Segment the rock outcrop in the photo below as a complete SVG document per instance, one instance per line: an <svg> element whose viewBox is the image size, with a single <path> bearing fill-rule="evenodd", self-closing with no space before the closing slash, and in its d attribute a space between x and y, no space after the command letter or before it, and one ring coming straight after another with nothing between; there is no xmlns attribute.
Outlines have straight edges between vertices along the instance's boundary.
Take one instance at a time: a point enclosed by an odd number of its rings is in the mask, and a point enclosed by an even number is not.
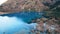
<svg viewBox="0 0 60 34"><path fill-rule="evenodd" d="M41 11L47 10L51 7L49 6L52 6L58 1L60 0L8 0L7 2L3 3L0 7L1 11L0 9L0 12L5 13L8 13L19 12L23 10L35 10L40 12ZM0 13L0 14L1 14L2 13Z"/></svg>

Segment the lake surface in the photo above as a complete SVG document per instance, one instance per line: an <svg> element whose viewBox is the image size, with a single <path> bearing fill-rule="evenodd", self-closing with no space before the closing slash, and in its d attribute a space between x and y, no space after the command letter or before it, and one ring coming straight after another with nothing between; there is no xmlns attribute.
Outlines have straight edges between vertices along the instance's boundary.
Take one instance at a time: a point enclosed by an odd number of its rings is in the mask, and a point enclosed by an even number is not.
<svg viewBox="0 0 60 34"><path fill-rule="evenodd" d="M24 13L20 12L21 13L18 13L6 14L0 15L0 34L5 34L3 33L8 34L14 34L18 32L19 33L23 34L24 31L24 34L30 34L32 32L30 32L33 28L35 24L36 23L31 24L33 23L29 24L26 22L30 21L33 17L33 19L37 17L40 18L42 15L42 13L38 14L40 13L34 12L29 12L31 13L27 12L22 12Z"/></svg>
<svg viewBox="0 0 60 34"><path fill-rule="evenodd" d="M22 12L16 13L6 14L0 15L0 16L4 16L13 17L21 18L26 22L27 22L33 19L37 18L41 18L43 14L43 12L38 12L32 11L30 12L26 11L24 12L23 10Z"/></svg>

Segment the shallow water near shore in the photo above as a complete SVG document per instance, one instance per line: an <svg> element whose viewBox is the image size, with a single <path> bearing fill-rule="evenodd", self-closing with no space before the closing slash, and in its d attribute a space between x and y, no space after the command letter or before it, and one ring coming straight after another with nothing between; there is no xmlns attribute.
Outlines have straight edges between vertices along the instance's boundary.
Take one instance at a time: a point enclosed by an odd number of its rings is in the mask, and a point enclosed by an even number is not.
<svg viewBox="0 0 60 34"><path fill-rule="evenodd" d="M6 17L8 16L1 17L0 15L0 34L3 34L4 31L6 34L13 34L14 32L23 31L21 30L29 31L30 29L30 25L26 23L20 19L19 19L15 17Z"/></svg>

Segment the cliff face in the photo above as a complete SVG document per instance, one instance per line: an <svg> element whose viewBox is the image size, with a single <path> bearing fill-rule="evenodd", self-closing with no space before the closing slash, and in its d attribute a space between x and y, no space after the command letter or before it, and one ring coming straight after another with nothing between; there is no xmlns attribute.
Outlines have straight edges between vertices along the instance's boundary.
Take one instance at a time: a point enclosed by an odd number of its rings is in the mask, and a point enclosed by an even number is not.
<svg viewBox="0 0 60 34"><path fill-rule="evenodd" d="M57 1L59 0L8 0L7 2L3 3L0 7L1 11L0 9L0 12L4 13L8 12L6 13L17 12L24 10L34 10L39 11L48 10L50 7L51 6Z"/></svg>

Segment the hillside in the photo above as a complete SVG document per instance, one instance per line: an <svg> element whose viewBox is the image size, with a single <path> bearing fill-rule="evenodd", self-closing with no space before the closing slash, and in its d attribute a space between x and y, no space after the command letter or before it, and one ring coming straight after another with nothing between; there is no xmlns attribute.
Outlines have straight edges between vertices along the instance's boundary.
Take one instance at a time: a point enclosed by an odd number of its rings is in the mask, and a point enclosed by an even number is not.
<svg viewBox="0 0 60 34"><path fill-rule="evenodd" d="M49 7L43 5L45 4L41 3L44 1L40 0L9 0L0 6L2 7L1 10L2 8L1 12L13 12L20 11L26 9L26 10L30 10L35 9L33 10L41 11Z"/></svg>
<svg viewBox="0 0 60 34"><path fill-rule="evenodd" d="M19 12L25 10L35 10L39 12L49 10L50 8L54 8L57 1L60 1L58 0L8 0L7 2L3 3L0 7L0 14L3 13L8 13Z"/></svg>

